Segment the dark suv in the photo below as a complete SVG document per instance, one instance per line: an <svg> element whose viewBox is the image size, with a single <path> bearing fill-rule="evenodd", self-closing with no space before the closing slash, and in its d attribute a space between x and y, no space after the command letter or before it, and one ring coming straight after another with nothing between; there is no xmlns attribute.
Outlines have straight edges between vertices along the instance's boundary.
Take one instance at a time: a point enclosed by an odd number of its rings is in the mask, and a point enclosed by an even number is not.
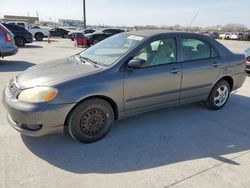
<svg viewBox="0 0 250 188"><path fill-rule="evenodd" d="M109 37L119 33L125 32L124 30L120 29L102 29L104 30L97 31L91 34L89 34L83 35L87 38L88 42L88 46L91 46Z"/></svg>
<svg viewBox="0 0 250 188"><path fill-rule="evenodd" d="M7 29L11 31L14 35L15 44L19 47L25 46L26 43L31 43L33 42L33 38L32 34L23 27L17 26L18 25L8 24L3 24Z"/></svg>

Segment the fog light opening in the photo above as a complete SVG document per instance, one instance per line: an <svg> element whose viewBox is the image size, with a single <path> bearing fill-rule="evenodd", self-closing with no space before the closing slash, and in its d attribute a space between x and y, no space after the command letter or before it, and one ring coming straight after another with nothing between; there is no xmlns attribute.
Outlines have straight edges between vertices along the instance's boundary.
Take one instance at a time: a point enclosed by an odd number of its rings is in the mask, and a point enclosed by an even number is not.
<svg viewBox="0 0 250 188"><path fill-rule="evenodd" d="M40 125L33 125L23 124L22 123L21 128L31 131L37 131L41 129L42 127L42 125L38 124Z"/></svg>

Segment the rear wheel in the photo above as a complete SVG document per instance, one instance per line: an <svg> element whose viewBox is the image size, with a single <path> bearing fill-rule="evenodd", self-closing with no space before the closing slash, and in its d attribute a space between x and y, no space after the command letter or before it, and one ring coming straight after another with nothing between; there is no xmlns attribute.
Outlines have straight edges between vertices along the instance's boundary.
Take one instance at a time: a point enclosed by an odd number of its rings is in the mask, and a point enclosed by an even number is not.
<svg viewBox="0 0 250 188"><path fill-rule="evenodd" d="M114 113L112 108L110 104L104 100L96 98L92 99L90 99L83 102L78 105L69 115L67 125L67 129L69 134L76 140L83 143L89 143L97 141L104 137L109 131L111 127L114 120Z"/></svg>
<svg viewBox="0 0 250 188"><path fill-rule="evenodd" d="M207 106L211 109L216 110L220 109L225 105L229 98L231 89L229 83L225 80L220 80L214 87L211 92L206 102Z"/></svg>
<svg viewBox="0 0 250 188"><path fill-rule="evenodd" d="M18 47L22 47L25 46L25 39L22 37L15 37L15 43Z"/></svg>
<svg viewBox="0 0 250 188"><path fill-rule="evenodd" d="M36 33L34 37L37 41L42 41L44 37L45 36L41 33Z"/></svg>

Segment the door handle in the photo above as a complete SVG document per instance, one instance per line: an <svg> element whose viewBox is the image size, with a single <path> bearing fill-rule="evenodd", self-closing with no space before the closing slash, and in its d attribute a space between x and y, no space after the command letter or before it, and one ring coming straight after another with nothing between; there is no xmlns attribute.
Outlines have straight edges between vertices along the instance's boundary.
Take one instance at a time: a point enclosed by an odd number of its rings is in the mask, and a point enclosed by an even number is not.
<svg viewBox="0 0 250 188"><path fill-rule="evenodd" d="M176 74L181 71L181 70L177 68L172 68L174 69L170 70L170 73Z"/></svg>
<svg viewBox="0 0 250 188"><path fill-rule="evenodd" d="M214 62L213 65L214 67L218 67L219 65L219 63L218 62Z"/></svg>

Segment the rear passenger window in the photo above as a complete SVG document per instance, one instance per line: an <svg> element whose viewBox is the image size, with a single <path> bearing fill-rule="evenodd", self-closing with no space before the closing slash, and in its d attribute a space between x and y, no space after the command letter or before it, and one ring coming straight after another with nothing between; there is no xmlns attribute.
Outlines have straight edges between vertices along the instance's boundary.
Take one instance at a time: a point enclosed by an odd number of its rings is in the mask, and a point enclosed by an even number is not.
<svg viewBox="0 0 250 188"><path fill-rule="evenodd" d="M212 46L207 42L198 39L190 38L183 38L181 43L182 47L183 57L183 61L189 61L207 59L213 57L218 57L218 54L216 50L210 47Z"/></svg>

